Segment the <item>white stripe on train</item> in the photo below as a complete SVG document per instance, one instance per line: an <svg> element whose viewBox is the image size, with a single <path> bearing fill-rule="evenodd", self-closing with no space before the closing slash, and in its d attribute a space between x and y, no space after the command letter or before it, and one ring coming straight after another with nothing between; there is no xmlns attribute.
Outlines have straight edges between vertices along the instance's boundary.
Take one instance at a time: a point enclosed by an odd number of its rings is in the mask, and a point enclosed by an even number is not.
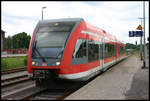
<svg viewBox="0 0 150 101"><path fill-rule="evenodd" d="M75 81L83 81L88 79L100 72L101 72L102 68L101 66L98 66L94 68L86 71L84 72L77 73L71 74L59 74L59 78L64 79L69 79ZM126 56L122 57L118 58L120 59L116 59L119 61L114 60L105 64L104 65L104 69L106 69L117 62L118 62L126 57Z"/></svg>

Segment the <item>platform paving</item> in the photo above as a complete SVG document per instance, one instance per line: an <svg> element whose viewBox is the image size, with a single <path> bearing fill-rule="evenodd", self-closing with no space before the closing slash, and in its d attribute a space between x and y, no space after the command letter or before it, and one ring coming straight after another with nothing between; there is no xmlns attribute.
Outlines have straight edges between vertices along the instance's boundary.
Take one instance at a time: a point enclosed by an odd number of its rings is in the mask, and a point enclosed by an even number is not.
<svg viewBox="0 0 150 101"><path fill-rule="evenodd" d="M140 58L134 55L129 57L123 61L117 64L105 72L100 75L96 78L83 87L64 99L65 100L91 100L100 99L105 100L114 99L118 100L131 99L140 99L138 100L145 99L149 99L149 64L147 69L142 69L143 62L140 59Z"/></svg>

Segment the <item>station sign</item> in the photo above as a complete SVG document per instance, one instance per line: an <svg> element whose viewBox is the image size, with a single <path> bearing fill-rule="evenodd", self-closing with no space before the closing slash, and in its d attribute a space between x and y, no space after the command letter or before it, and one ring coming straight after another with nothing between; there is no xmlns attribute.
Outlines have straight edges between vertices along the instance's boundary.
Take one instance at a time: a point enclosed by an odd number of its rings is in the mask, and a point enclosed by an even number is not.
<svg viewBox="0 0 150 101"><path fill-rule="evenodd" d="M143 31L129 31L129 37L139 37L143 36Z"/></svg>

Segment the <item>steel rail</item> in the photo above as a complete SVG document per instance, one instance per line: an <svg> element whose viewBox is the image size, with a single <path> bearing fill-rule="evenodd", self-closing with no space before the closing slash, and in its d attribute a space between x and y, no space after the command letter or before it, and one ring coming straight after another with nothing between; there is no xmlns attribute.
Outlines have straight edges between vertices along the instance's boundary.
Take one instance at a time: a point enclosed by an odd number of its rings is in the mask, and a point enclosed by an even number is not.
<svg viewBox="0 0 150 101"><path fill-rule="evenodd" d="M27 68L26 66L24 67L12 69L4 70L2 70L1 74L2 72L2 76L4 74L8 74L16 72L24 71L28 69Z"/></svg>
<svg viewBox="0 0 150 101"><path fill-rule="evenodd" d="M31 80L27 75L24 75L20 76L12 78L2 80L1 87L4 87L12 85L19 83L25 82L26 81Z"/></svg>
<svg viewBox="0 0 150 101"><path fill-rule="evenodd" d="M33 85L29 85L26 87L24 87L20 89L10 92L1 96L1 99L4 100L18 100L25 99L29 97L39 93L45 90L45 88L39 88L34 85L36 84L31 84Z"/></svg>
<svg viewBox="0 0 150 101"><path fill-rule="evenodd" d="M57 85L53 89L41 88L35 86L35 84L33 85L26 85L28 86L21 89L23 90L18 90L11 92L8 94L2 95L1 98L7 100L31 100L35 99L40 100L46 99L47 100L62 100L66 97L79 89L93 80L98 76L104 73L105 72L102 72L98 74L89 80L81 83L80 84L78 83L74 85L73 86L69 84L70 85L65 87L67 88L64 88L61 86L64 90L69 87L72 87L68 89L70 90L67 89L65 92L61 89L58 87L57 89ZM107 70L111 70L109 69L111 68L107 69ZM59 86L60 84L60 83L58 84ZM61 85L63 85L62 82ZM47 90L47 94L46 92Z"/></svg>

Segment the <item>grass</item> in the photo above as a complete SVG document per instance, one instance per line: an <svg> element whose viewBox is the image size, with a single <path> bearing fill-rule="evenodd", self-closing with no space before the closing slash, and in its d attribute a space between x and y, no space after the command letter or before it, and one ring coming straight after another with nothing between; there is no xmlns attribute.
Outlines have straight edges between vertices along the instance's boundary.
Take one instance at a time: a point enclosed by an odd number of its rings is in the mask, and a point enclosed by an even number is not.
<svg viewBox="0 0 150 101"><path fill-rule="evenodd" d="M140 52L138 51L136 51L134 52L135 56L136 56L140 58Z"/></svg>
<svg viewBox="0 0 150 101"><path fill-rule="evenodd" d="M1 64L2 62L1 70L5 70L10 69L17 68L25 66L27 66L27 56L22 56L18 57L13 57L1 58Z"/></svg>
<svg viewBox="0 0 150 101"><path fill-rule="evenodd" d="M140 53L141 52L136 50L134 53L135 53L135 56L140 57L141 57ZM149 59L149 49L146 55L146 58ZM142 55L144 57L143 55L145 54L143 52Z"/></svg>

